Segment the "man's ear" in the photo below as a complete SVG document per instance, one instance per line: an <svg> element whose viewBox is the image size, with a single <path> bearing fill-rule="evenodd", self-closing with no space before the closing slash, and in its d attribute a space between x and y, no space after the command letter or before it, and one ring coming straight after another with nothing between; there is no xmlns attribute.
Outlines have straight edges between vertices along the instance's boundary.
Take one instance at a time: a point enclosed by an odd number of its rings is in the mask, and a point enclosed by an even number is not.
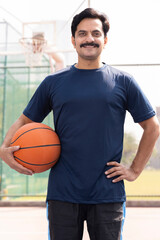
<svg viewBox="0 0 160 240"><path fill-rule="evenodd" d="M74 48L76 47L75 39L72 35L71 40L72 43Z"/></svg>
<svg viewBox="0 0 160 240"><path fill-rule="evenodd" d="M107 35L104 39L104 49L106 45L108 41Z"/></svg>

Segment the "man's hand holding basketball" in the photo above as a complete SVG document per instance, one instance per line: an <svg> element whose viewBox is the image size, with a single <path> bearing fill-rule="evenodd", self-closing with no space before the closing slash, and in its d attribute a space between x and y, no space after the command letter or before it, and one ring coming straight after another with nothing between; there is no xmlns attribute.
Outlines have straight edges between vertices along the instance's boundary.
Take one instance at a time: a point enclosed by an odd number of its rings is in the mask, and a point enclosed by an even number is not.
<svg viewBox="0 0 160 240"><path fill-rule="evenodd" d="M22 174L31 175L34 173L31 170L24 167L20 164L14 159L13 153L19 149L19 146L7 147L2 146L0 149L0 156L5 163L10 167L18 172Z"/></svg>
<svg viewBox="0 0 160 240"><path fill-rule="evenodd" d="M121 164L117 162L114 161L112 162L107 163L107 166L112 166L109 170L105 171L105 174L107 178L115 178L111 181L114 183L118 182L122 180L133 181L140 175L138 174L136 174L132 168L128 168Z"/></svg>

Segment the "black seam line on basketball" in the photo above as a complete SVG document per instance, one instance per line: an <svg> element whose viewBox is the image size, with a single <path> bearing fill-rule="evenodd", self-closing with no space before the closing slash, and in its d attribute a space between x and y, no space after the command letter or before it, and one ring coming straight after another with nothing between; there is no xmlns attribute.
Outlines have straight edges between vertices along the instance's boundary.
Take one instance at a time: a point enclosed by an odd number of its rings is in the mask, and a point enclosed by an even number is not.
<svg viewBox="0 0 160 240"><path fill-rule="evenodd" d="M37 148L44 147L56 146L60 146L60 144L52 144L48 145L41 145L37 146L23 147L18 150L25 149Z"/></svg>
<svg viewBox="0 0 160 240"><path fill-rule="evenodd" d="M29 165L40 166L50 165L51 164L57 161L58 160L55 160L51 162L44 164L35 164L26 162L15 156L14 157L14 158L20 161Z"/></svg>
<svg viewBox="0 0 160 240"><path fill-rule="evenodd" d="M55 131L49 128L45 127L36 127L38 128L34 128L26 131L20 135L12 142L10 143L12 144L18 140L16 139L18 139L23 135L28 132L39 129L47 129L51 131L55 132Z"/></svg>

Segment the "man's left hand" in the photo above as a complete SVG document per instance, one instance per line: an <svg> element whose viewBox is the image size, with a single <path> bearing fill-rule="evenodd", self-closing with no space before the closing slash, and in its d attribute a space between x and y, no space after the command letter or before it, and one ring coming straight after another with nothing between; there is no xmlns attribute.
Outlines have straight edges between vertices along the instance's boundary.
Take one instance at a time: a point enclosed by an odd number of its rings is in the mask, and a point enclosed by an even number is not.
<svg viewBox="0 0 160 240"><path fill-rule="evenodd" d="M112 166L109 170L105 171L105 174L107 178L113 178L114 176L114 180L111 181L114 183L115 183L125 179L125 180L130 181L134 181L138 176L133 170L132 168L128 168L121 164L117 162L114 161L112 162L107 163L107 166Z"/></svg>

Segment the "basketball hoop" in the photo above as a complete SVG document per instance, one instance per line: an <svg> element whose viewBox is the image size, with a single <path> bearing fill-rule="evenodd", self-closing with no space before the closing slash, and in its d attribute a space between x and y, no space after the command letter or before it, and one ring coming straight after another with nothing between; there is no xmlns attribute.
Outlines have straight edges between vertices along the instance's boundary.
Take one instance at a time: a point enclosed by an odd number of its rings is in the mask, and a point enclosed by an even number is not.
<svg viewBox="0 0 160 240"><path fill-rule="evenodd" d="M39 66L41 65L43 52L47 42L46 41L45 39L36 38L32 37L33 38L21 38L20 40L20 44L22 45L25 56L26 61L26 65L30 67Z"/></svg>

